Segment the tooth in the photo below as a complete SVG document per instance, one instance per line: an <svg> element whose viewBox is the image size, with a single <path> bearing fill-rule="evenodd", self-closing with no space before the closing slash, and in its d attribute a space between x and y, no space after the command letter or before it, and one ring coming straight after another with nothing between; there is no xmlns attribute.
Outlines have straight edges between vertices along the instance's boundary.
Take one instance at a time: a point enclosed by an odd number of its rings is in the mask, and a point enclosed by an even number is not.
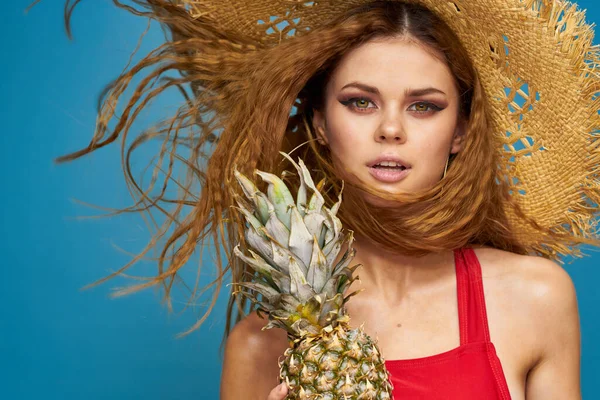
<svg viewBox="0 0 600 400"><path fill-rule="evenodd" d="M385 161L378 164L378 165L382 166L393 167L403 167L403 165L397 162L389 161Z"/></svg>

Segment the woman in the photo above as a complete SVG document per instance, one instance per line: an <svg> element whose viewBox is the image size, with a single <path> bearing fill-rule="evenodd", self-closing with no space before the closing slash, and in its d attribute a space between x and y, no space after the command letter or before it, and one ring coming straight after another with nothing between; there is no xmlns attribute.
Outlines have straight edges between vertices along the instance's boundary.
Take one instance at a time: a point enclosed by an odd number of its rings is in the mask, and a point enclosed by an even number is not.
<svg viewBox="0 0 600 400"><path fill-rule="evenodd" d="M331 68L326 81L318 80L324 89L316 96L323 99L314 111L312 122L320 144L328 147L343 171L354 174L374 186L392 192L414 192L432 187L442 178L449 157L463 151L470 110L465 110L471 99L463 95L477 83L471 65L450 38L443 44L436 40L450 36L425 9L386 3L377 3L351 11L331 25L351 27L355 21L380 25L375 33L368 32ZM360 288L365 290L347 304L351 321L364 322L370 336L377 337L390 371L405 376L395 386L397 398L469 398L467 389L448 384L445 380L454 375L450 368L474 368L457 350L465 329L458 324L457 288L453 251L438 251L419 257L385 250L364 236L358 236L355 245L357 252L355 262L363 265ZM579 331L575 293L569 276L554 263L543 258L517 254L487 246L477 247L472 263L480 262L487 301L476 305L487 311L490 336L495 344L500 362L496 362L494 352L481 353L491 359L484 368L499 368L505 373L489 374L501 381L478 388L479 398L506 398L504 376L512 399L574 399L579 397ZM278 375L277 361L288 345L285 333L277 329L261 331L265 321L252 313L234 328L227 343L222 383L222 399L254 398L284 399L287 387L272 389ZM371 167L382 156L386 155L409 167L403 172L388 167L390 179ZM425 380L410 381L411 368L427 375L427 370L414 362L448 365L437 377L432 366ZM486 380L486 374L480 370L472 376L474 385ZM369 197L370 202L392 207L394 203ZM453 67L464 74L458 79L445 57L452 57ZM487 330L485 318L473 320ZM431 386L427 389L414 390L418 384ZM451 348L454 354L443 356ZM446 55L439 48L449 49Z"/></svg>
<svg viewBox="0 0 600 400"><path fill-rule="evenodd" d="M243 223L233 210L232 167L280 171L278 150L290 151L303 143L301 158L339 190L341 179L349 184L340 212L344 226L356 232L356 262L363 265L360 278L350 290L364 290L347 305L351 320L377 339L392 374L396 398L580 399L579 374L580 346L576 294L568 274L553 261L560 254L578 254L573 245L584 243L599 244L590 229L599 197L592 160L598 160L596 147L585 134L598 124L591 94L597 83L594 73L579 79L576 91L550 89L563 76L542 58L538 65L527 65L531 43L513 34L493 36L497 29L509 30L536 10L536 22L559 25L553 40L573 46L564 55L580 73L596 67L585 62L598 56L590 49L591 31L571 8L550 1L530 2L513 21L507 16L517 3L503 0L460 3L381 1L272 3L273 14L290 7L282 20L263 18L255 27L240 4L194 1L179 2L147 0L148 12L134 11L160 20L170 28L175 38L112 84L100 114L99 128L89 148L59 159L72 160L127 134L129 124L146 102L165 88L191 83L195 93L174 119L157 131L144 134L131 148L150 138L167 136L172 163L182 143L193 150L184 163L203 183L201 197L194 202L178 201L195 208L164 246L159 275L129 292L163 282L168 297L172 282L201 239L228 228L227 250L242 237ZM284 399L288 391L285 384L278 386L278 358L289 345L283 330L260 330L266 322L253 312L245 316L243 300L230 301L227 321L237 306L237 323L226 340L221 399ZM559 132L570 142L569 154L585 172L575 186L567 177L555 178L556 161L535 152L553 153L554 133ZM110 136L102 140L115 111L113 105L136 73L156 64L160 67L138 86ZM183 72L183 77L168 79L158 90L145 87L155 78L172 69ZM246 267L232 259L233 283L247 282ZM205 169L197 165L209 140L218 141ZM180 238L186 238L166 268L162 267L168 249ZM515 148L515 137L522 139L535 137L526 149ZM538 189L540 182L546 190L560 190L558 197ZM554 18L562 9L569 13L562 22ZM530 72L547 67L544 79ZM181 128L191 128L190 137L182 138ZM590 156L578 159L576 146ZM474 37L487 37L484 48ZM221 279L225 273L217 259ZM141 192L143 199L158 203Z"/></svg>

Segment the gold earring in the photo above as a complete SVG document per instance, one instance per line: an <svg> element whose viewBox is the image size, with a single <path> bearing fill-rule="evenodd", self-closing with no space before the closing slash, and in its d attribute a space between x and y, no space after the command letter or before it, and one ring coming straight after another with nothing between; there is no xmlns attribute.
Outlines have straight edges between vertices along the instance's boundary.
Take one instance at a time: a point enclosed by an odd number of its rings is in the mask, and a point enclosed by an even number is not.
<svg viewBox="0 0 600 400"><path fill-rule="evenodd" d="M448 166L449 162L449 158L451 157L448 157L445 168L444 173L442 179L446 176Z"/></svg>

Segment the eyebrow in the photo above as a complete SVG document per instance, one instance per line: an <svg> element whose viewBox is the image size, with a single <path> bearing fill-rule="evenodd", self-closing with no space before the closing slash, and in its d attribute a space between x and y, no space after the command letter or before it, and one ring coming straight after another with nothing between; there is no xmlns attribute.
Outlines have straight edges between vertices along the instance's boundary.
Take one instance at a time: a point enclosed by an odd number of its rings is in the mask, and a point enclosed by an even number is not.
<svg viewBox="0 0 600 400"><path fill-rule="evenodd" d="M441 90L434 87L424 87L426 88L410 89L406 89L404 94L408 97L416 97L428 94L435 93L439 93L445 95L447 94ZM355 87L370 93L379 94L379 90L375 87L358 82L351 82L342 87L341 91L342 90L348 87Z"/></svg>

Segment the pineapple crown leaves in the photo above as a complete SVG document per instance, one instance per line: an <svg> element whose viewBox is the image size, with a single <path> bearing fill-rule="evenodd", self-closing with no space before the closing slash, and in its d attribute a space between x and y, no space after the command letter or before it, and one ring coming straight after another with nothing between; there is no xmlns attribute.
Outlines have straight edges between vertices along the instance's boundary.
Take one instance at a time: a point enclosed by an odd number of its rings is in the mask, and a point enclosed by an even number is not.
<svg viewBox="0 0 600 400"><path fill-rule="evenodd" d="M341 190L337 202L330 209L325 206L321 190L324 180L315 185L310 173L300 158L297 163L286 153L280 152L297 170L300 183L295 199L281 178L266 172L255 170L255 174L268 184L267 194L262 193L252 181L234 168L234 174L246 199L234 194L238 207L233 207L240 211L247 223L244 233L249 255L243 253L239 244L234 248L234 254L245 262L254 272L251 282L235 283L243 289L236 292L244 295L259 306L259 311L268 312L270 323L264 328L281 327L296 335L316 334L324 327L345 321L343 306L351 295L343 296L344 290L356 279L352 275L359 265L348 267L356 251L352 249L353 231L343 235L341 222L336 215L342 201ZM342 246L348 241L348 249L334 266Z"/></svg>

